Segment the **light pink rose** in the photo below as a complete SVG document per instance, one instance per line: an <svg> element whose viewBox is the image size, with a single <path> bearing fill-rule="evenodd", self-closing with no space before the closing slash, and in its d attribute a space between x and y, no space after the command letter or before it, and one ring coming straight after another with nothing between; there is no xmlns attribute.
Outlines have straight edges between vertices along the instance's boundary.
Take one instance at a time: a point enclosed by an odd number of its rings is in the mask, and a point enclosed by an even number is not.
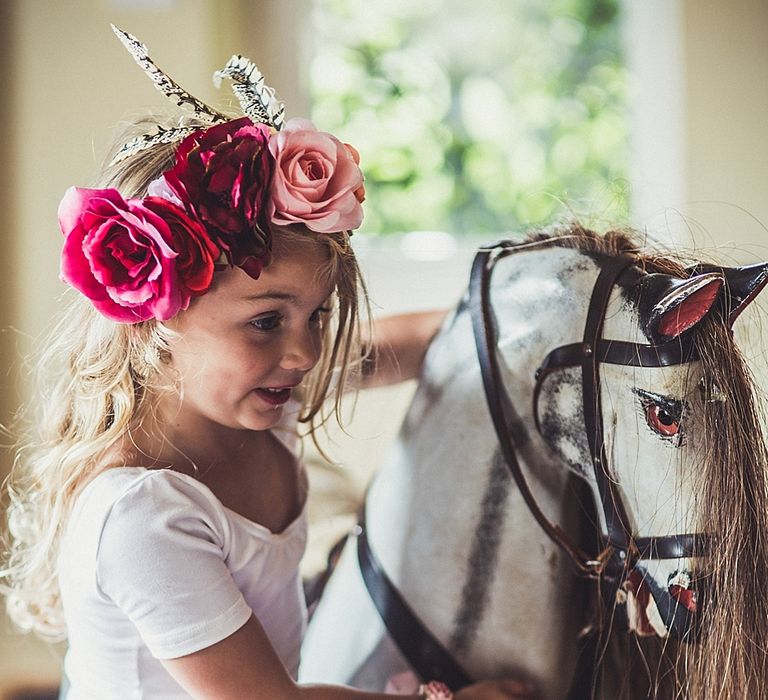
<svg viewBox="0 0 768 700"><path fill-rule="evenodd" d="M363 177L350 149L329 133L318 131L311 122L300 118L287 121L285 128L270 138L269 149L275 161L275 168L271 185L269 209L272 223L280 225L302 223L315 232L329 233L357 229L362 222L363 212L360 202Z"/></svg>
<svg viewBox="0 0 768 700"><path fill-rule="evenodd" d="M124 200L116 189L89 189L70 187L59 206L59 223L66 238L61 259L61 278L86 295L103 315L117 322L134 323L153 318L164 321L188 306L191 297L204 293L211 284L215 261L219 253L203 226L174 204L158 197Z"/></svg>

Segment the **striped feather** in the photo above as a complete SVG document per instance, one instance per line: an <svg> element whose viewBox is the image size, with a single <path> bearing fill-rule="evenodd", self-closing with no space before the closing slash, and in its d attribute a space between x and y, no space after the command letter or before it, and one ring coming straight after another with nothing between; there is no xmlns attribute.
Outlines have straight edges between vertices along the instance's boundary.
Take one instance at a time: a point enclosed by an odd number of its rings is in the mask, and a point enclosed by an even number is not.
<svg viewBox="0 0 768 700"><path fill-rule="evenodd" d="M191 106L195 116L207 122L212 123L227 121L227 117L213 109L187 92L172 79L158 68L149 56L147 46L139 41L136 37L118 28L114 25L111 25L114 32L138 64L162 93L180 107L187 105Z"/></svg>
<svg viewBox="0 0 768 700"><path fill-rule="evenodd" d="M244 114L250 118L254 123L262 123L272 127L279 131L284 123L285 106L276 98L274 89L266 85L263 76L255 64L248 59L240 55L233 55L224 68L213 74L214 82L218 88L223 77L232 80L232 89L239 101Z"/></svg>
<svg viewBox="0 0 768 700"><path fill-rule="evenodd" d="M117 152L110 162L111 166L139 152L147 149L159 144L166 144L175 142L198 130L199 127L186 126L167 129L158 126L157 132L136 137L124 144Z"/></svg>

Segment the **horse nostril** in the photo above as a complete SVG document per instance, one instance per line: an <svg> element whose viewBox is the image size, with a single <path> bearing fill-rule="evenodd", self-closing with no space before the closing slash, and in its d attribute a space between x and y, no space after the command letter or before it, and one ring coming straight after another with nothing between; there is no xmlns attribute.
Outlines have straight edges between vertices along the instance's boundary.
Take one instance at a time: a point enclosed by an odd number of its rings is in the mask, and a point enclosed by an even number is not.
<svg viewBox="0 0 768 700"><path fill-rule="evenodd" d="M691 589L691 576L686 572L677 572L670 577L668 587L669 595L690 612L696 612L697 608L697 599L696 592Z"/></svg>

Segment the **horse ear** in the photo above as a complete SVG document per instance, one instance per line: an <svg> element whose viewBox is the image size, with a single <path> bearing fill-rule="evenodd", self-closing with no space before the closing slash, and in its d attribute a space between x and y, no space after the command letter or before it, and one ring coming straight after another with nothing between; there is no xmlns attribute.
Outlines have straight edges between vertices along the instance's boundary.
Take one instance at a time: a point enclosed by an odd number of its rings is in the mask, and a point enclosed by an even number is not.
<svg viewBox="0 0 768 700"><path fill-rule="evenodd" d="M699 265L688 269L690 273L697 274L703 272L715 272L723 276L725 280L725 294L723 295L724 315L727 320L728 326L732 326L735 320L763 289L768 283L768 262L732 268L727 268L710 265Z"/></svg>
<svg viewBox="0 0 768 700"><path fill-rule="evenodd" d="M656 343L664 342L676 337L696 324L711 310L725 281L719 273L709 272L704 274L699 274L687 279L680 279L662 274L651 274L646 276L641 283L642 287L640 302L641 317L646 316L645 327L647 335Z"/></svg>

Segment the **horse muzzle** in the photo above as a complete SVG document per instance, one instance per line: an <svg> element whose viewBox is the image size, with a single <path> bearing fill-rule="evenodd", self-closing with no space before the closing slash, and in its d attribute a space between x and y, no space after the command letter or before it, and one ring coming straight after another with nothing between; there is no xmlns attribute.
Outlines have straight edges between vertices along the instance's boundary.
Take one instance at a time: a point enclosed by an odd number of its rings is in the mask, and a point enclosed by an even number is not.
<svg viewBox="0 0 768 700"><path fill-rule="evenodd" d="M632 569L619 590L618 601L625 603L628 625L631 631L641 636L671 637L685 641L697 641L699 633L702 604L702 592L698 590L690 573L686 571L678 571L669 576L667 587L663 588L648 572L646 568L638 565Z"/></svg>

